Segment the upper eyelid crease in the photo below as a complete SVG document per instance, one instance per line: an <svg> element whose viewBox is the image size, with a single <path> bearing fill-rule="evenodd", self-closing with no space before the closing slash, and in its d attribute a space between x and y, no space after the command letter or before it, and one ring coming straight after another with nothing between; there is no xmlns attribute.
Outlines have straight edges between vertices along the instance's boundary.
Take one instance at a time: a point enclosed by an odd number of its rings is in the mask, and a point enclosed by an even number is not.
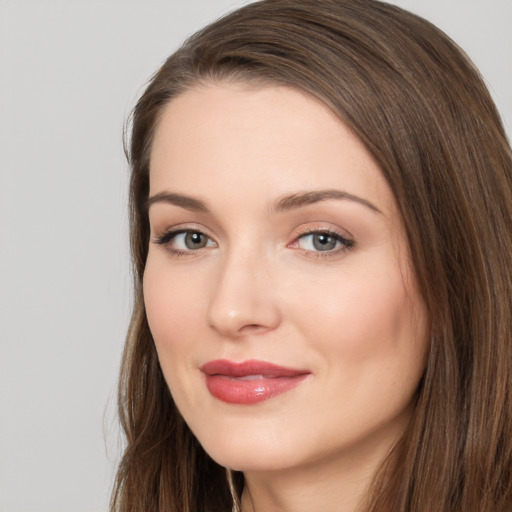
<svg viewBox="0 0 512 512"><path fill-rule="evenodd" d="M274 211L279 212L296 209L327 200L333 199L338 200L346 200L353 201L367 207L372 211L383 215L382 211L370 202L363 198L354 195L344 191L333 189L299 192L289 195L283 197L276 202L273 208ZM207 205L202 200L178 193L168 192L160 192L148 198L144 205L147 212L153 204L160 203L172 204L188 210L205 213L209 212Z"/></svg>

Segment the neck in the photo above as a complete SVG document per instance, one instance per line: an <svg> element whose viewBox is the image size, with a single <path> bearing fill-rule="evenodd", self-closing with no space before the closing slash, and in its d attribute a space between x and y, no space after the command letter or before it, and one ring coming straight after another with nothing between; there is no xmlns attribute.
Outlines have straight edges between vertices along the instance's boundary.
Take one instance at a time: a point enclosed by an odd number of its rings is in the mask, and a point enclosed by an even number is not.
<svg viewBox="0 0 512 512"><path fill-rule="evenodd" d="M309 473L305 472L299 478L292 475L248 475L242 498L242 512L309 512L321 510L325 512L355 512L361 499L371 479L371 474L362 476L348 475L343 480L338 473L338 478L334 480L332 472L321 472L317 470Z"/></svg>

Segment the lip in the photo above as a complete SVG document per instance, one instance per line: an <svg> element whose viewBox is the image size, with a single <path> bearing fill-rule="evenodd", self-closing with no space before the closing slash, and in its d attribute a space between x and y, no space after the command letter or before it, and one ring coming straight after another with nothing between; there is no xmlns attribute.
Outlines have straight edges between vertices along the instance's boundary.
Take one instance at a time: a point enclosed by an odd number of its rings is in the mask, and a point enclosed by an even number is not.
<svg viewBox="0 0 512 512"><path fill-rule="evenodd" d="M204 375L207 388L212 396L226 403L245 405L256 404L292 390L306 379L312 373L308 370L289 368L262 361L252 360L237 362L226 360L214 360L203 365L200 369Z"/></svg>

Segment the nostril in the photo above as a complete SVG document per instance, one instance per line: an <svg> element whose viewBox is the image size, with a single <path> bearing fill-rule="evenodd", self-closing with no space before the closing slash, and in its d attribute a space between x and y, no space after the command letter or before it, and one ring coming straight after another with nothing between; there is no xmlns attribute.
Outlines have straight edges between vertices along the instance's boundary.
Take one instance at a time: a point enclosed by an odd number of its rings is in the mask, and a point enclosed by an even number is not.
<svg viewBox="0 0 512 512"><path fill-rule="evenodd" d="M265 327L261 325L257 324L250 324L243 326L239 331L240 333L255 332L263 330L265 330Z"/></svg>

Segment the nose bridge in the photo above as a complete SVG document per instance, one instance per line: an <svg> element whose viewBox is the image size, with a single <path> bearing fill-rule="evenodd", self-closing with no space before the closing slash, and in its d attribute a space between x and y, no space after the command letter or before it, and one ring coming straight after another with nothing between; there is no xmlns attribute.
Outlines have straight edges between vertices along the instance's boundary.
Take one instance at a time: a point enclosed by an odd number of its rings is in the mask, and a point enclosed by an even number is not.
<svg viewBox="0 0 512 512"><path fill-rule="evenodd" d="M223 253L219 264L216 281L213 285L208 311L208 324L224 336L231 337L236 337L249 332L262 332L276 327L279 322L279 312L275 299L273 273L269 259L262 250L257 250L249 243L240 243Z"/></svg>

